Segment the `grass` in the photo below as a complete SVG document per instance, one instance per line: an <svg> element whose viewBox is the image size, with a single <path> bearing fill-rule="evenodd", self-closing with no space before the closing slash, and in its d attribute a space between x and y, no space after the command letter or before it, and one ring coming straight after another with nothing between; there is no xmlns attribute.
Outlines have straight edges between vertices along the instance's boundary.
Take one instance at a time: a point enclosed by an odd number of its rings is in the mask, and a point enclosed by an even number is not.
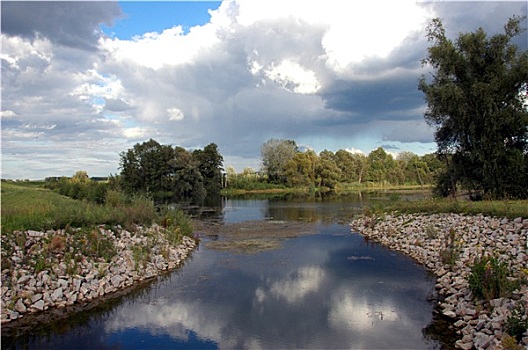
<svg viewBox="0 0 528 350"><path fill-rule="evenodd" d="M528 200L512 200L490 201L479 201L457 200L443 198L441 199L424 199L408 201L403 200L391 201L376 209L388 212L395 211L405 213L457 213L471 215L481 214L486 215L500 217L504 217L512 219L517 217L528 218Z"/></svg>
<svg viewBox="0 0 528 350"><path fill-rule="evenodd" d="M156 221L171 220L171 227L182 225L181 233L190 234L190 224L184 214L176 210L162 212L163 218L157 211L151 199L139 196L134 198L123 198L111 201L108 205L101 205L89 202L76 200L63 196L53 191L34 185L28 185L24 183L18 183L2 182L1 193L1 214L2 234L7 234L17 230L38 230L59 229L69 227L91 227L102 224L112 225L120 225L124 227L129 227L134 224L149 225Z"/></svg>
<svg viewBox="0 0 528 350"><path fill-rule="evenodd" d="M133 199L129 205L113 206L106 206L88 202L74 200L47 189L36 187L3 182L1 190L1 214L2 232L7 233L16 230L43 230L65 228L66 226L79 227L93 226L99 224L120 225L129 225L133 223L152 223L155 217L155 210L153 204L148 200L139 198Z"/></svg>

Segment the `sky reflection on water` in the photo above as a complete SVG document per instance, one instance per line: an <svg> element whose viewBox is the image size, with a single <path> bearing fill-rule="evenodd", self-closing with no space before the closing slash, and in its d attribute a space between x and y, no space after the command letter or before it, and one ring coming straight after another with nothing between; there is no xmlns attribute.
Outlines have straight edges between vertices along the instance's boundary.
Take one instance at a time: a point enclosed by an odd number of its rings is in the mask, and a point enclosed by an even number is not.
<svg viewBox="0 0 528 350"><path fill-rule="evenodd" d="M335 224L337 215L363 205L356 200L349 203L334 200L305 202L254 200L229 200L224 203L222 221L230 223L252 220L302 220L314 223L319 233L295 238L284 241L281 249L249 255L207 249L205 243L212 238L204 237L200 246L183 268L151 284L142 291L125 297L109 310L89 317L87 321L74 324L64 323L63 329L45 336L35 336L25 342L31 348L122 349L173 349L212 348L228 349L341 348L412 349L441 348L438 342L424 338L422 330L431 322L433 305L426 299L434 290L435 278L411 259L365 240L357 234L351 234L348 225Z"/></svg>
<svg viewBox="0 0 528 350"><path fill-rule="evenodd" d="M168 336L167 346L202 347L267 349L284 348L424 348L428 346L420 331L430 322L432 306L425 300L432 287L431 277L411 260L394 254L376 245L366 245L360 236L323 234L292 239L281 250L248 256L209 251L199 251L182 273L174 276L171 280L160 284L143 300L131 301L116 310L104 323L104 331L118 344L123 345L124 339L134 335L138 338ZM368 259L349 259L350 256L371 257ZM334 225L333 230L345 229Z"/></svg>

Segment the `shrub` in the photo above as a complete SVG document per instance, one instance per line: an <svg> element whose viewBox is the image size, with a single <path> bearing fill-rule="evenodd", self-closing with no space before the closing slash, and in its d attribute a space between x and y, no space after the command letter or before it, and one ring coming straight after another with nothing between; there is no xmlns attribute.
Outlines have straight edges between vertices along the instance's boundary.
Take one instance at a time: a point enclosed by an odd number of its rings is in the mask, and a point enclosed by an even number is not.
<svg viewBox="0 0 528 350"><path fill-rule="evenodd" d="M124 206L126 203L127 198L123 191L115 190L111 189L106 192L106 195L105 202L107 206L115 208L115 207Z"/></svg>
<svg viewBox="0 0 528 350"><path fill-rule="evenodd" d="M446 246L440 251L440 257L442 262L448 266L452 267L458 259L460 254L460 245L456 241L456 234L455 229L451 228L448 234L448 238L446 242Z"/></svg>
<svg viewBox="0 0 528 350"><path fill-rule="evenodd" d="M507 296L518 286L519 282L515 280L511 277L512 274L507 264L493 257L483 257L475 262L471 269L471 273L468 280L470 288L474 296L488 301L492 299Z"/></svg>
<svg viewBox="0 0 528 350"><path fill-rule="evenodd" d="M517 342L521 341L523 334L528 328L528 318L525 307L521 304L518 304L516 308L513 310L511 315L507 317L506 326L506 332L511 336L515 338Z"/></svg>

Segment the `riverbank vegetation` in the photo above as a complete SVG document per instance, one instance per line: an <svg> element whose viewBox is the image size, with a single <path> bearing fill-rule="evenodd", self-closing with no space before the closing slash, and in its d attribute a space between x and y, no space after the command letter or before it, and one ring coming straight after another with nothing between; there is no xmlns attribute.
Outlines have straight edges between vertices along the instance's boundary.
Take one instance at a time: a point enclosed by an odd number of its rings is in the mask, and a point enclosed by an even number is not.
<svg viewBox="0 0 528 350"><path fill-rule="evenodd" d="M312 149L300 150L294 140L288 140L271 139L262 144L262 170L257 172L250 168L246 168L238 175L233 167L227 167L225 186L228 190L263 191L280 189L301 192L359 190L378 188L391 188L403 186L418 186L422 188L428 187L435 183L436 178L445 168L443 163L433 154L419 156L409 152L404 152L395 157L380 147L366 155L359 153L353 153L342 149L335 152L325 150L317 154Z"/></svg>
<svg viewBox="0 0 528 350"><path fill-rule="evenodd" d="M10 234L16 230L36 230L63 229L69 227L88 227L103 224L110 226L120 225L124 227L130 227L134 225L150 225L155 222L161 225L168 226L180 227L181 233L187 235L191 233L190 220L179 210L172 210L166 207L156 207L151 199L142 195L130 196L115 189L106 190L104 204L86 200L78 200L67 197L44 187L44 183L31 183L2 181L1 194L2 209L1 214L2 234ZM84 186L80 184L80 188L96 188L87 181ZM68 183L65 179L62 183Z"/></svg>
<svg viewBox="0 0 528 350"><path fill-rule="evenodd" d="M439 198L431 198L411 200L400 200L396 195L395 199L385 202L379 202L366 208L367 212L396 212L409 214L414 213L455 213L471 215L475 215L480 214L499 217L504 217L512 219L519 217L528 218L528 200L495 200L473 201L465 199Z"/></svg>

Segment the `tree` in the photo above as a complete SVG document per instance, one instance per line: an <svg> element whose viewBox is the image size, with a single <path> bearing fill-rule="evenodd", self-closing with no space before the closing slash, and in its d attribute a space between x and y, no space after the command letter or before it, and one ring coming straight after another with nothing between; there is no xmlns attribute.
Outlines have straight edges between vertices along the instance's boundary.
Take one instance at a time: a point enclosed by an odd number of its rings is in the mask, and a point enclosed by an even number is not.
<svg viewBox="0 0 528 350"><path fill-rule="evenodd" d="M427 29L427 38L433 44L428 49L428 56L421 62L434 70L431 81L422 76L417 87L425 94L427 109L424 116L427 122L436 128L435 137L440 157L446 160L446 173L440 177L442 185L451 187L437 192L454 193L458 182L478 197L495 198L528 198L528 113L526 93L528 80L528 51L521 51L511 40L526 30L519 25L525 18L513 16L504 27L504 33L488 37L481 27L474 32L460 34L455 42L446 37L444 28L440 19L433 19Z"/></svg>
<svg viewBox="0 0 528 350"><path fill-rule="evenodd" d="M71 180L72 183L86 183L90 182L90 179L86 171L82 170L78 170L80 171L76 171Z"/></svg>
<svg viewBox="0 0 528 350"><path fill-rule="evenodd" d="M152 139L146 142L136 144L133 148L121 153L120 168L121 166L120 183L124 190L129 193L146 193L155 200L162 202L172 200L178 201L191 199L195 203L202 202L206 194L213 196L220 193L222 182L222 166L223 158L218 152L217 146L213 144L208 145L202 150L196 150L192 153L181 147L172 147L168 145L162 145Z"/></svg>
<svg viewBox="0 0 528 350"><path fill-rule="evenodd" d="M392 155L387 153L382 147L378 147L378 148L370 152L367 158L369 166L368 170L368 174L369 180L375 183L379 183L390 182L390 173L395 169L395 163Z"/></svg>
<svg viewBox="0 0 528 350"><path fill-rule="evenodd" d="M163 197L171 196L173 184L173 170L171 165L174 158L174 150L171 146L159 144L156 140L150 139L149 141L134 145L134 147L126 152L121 153L121 160L120 165L121 169L122 185L127 192L144 192L152 194L156 199L163 199Z"/></svg>
<svg viewBox="0 0 528 350"><path fill-rule="evenodd" d="M173 183L174 199L178 201L190 199L195 203L200 203L205 196L206 192L204 185L203 177L197 167L194 159L192 153L177 145L174 149L174 158L172 162L173 170Z"/></svg>
<svg viewBox="0 0 528 350"><path fill-rule="evenodd" d="M335 161L335 156L333 152L326 150L319 153L319 161L316 168L316 179L319 187L326 187L331 189L335 188L335 187L342 175L341 169L337 165Z"/></svg>
<svg viewBox="0 0 528 350"><path fill-rule="evenodd" d="M261 148L261 152L264 169L268 176L268 181L273 183L284 184L286 183L287 179L285 172L286 165L294 156L299 151L295 141L289 140L283 140L272 138L264 143Z"/></svg>
<svg viewBox="0 0 528 350"><path fill-rule="evenodd" d="M308 150L305 152L297 152L291 160L289 160L285 167L285 175L287 179L287 185L294 187L309 187L311 188L316 186L316 168L319 161L317 154L313 150Z"/></svg>
<svg viewBox="0 0 528 350"><path fill-rule="evenodd" d="M217 145L213 143L211 143L202 150L195 150L193 153L193 157L197 164L197 167L203 178L204 187L208 196L219 196L222 186L222 170L223 158L219 153Z"/></svg>

